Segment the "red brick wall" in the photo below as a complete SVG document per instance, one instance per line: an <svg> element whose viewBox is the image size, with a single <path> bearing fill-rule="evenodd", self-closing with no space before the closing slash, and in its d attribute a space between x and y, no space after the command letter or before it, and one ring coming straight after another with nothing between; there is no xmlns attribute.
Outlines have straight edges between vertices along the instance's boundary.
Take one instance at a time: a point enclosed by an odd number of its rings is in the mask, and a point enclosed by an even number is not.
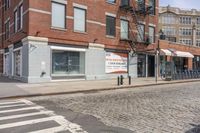
<svg viewBox="0 0 200 133"><path fill-rule="evenodd" d="M27 12L24 16L23 22L24 21L23 25L23 29L20 31L16 33L14 33L14 26L13 24L11 28L10 29L10 38L6 40L2 39L2 38L4 35L0 37L0 43L3 48L5 48L9 46L7 45L13 44L19 41L23 38L27 36L28 30L28 14ZM19 4L21 0L11 0L11 5L9 9L5 11L4 12L4 8L0 8L0 20L2 20L1 25L2 29L1 27L0 33L4 33L5 32L5 28L4 21L6 21L8 17L9 19L10 17L10 24L14 23L14 10L17 5L19 5ZM23 2L23 6L25 12L28 8L29 2L29 0L25 0ZM3 5L4 5L3 1L5 0L0 0L1 7Z"/></svg>
<svg viewBox="0 0 200 133"><path fill-rule="evenodd" d="M38 36L44 37L48 37L50 42L68 43L71 44L86 45L90 42L93 42L95 38L99 39L95 42L97 43L106 44L106 48L118 48L123 49L129 47L127 43L125 44L121 42L120 41L120 29L116 28L116 37L114 38L110 38L106 37L106 27L95 24L87 23L87 29L86 33L77 33L73 31L73 20L71 19L67 19L67 30L63 31L51 29L51 15L47 14L43 14L35 12L30 12L29 15L30 15L29 28L29 35L35 35L39 30L39 34ZM109 4L103 0L96 0L98 1L90 0L70 0L72 1L67 1L67 8L66 15L69 16L74 16L73 9L73 3L77 3L79 4L86 5L87 7L87 20L90 20L99 22L103 24L107 23L106 22L106 17L105 12L107 12L112 13L117 15L117 27L120 27L120 16L123 15L119 12L119 8L120 0L117 0L117 4ZM46 1L37 0L34 0L30 1L30 8L35 8L40 10L44 10L48 12L51 12L51 4L50 0ZM158 17L156 16L148 16L142 21L145 21L147 26L146 27L146 32L148 32L148 26L149 22L153 24L157 25L158 21ZM157 32L157 27L156 30Z"/></svg>

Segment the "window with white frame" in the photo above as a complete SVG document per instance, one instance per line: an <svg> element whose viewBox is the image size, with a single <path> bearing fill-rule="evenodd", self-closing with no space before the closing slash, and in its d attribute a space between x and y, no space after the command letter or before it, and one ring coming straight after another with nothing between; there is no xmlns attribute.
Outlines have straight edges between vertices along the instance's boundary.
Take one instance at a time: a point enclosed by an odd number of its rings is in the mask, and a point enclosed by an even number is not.
<svg viewBox="0 0 200 133"><path fill-rule="evenodd" d="M180 43L188 45L192 45L192 40L190 39L181 38L179 41Z"/></svg>
<svg viewBox="0 0 200 133"><path fill-rule="evenodd" d="M155 41L155 27L149 26L149 39L150 43L154 43Z"/></svg>
<svg viewBox="0 0 200 133"><path fill-rule="evenodd" d="M121 19L121 23L120 21L121 25L121 39L128 39L129 33L129 22L126 20Z"/></svg>
<svg viewBox="0 0 200 133"><path fill-rule="evenodd" d="M5 4L4 3L5 7L5 11L6 10L10 8L10 0L4 0Z"/></svg>
<svg viewBox="0 0 200 133"><path fill-rule="evenodd" d="M188 16L181 16L180 19L180 24L187 24L185 25L189 24L192 24L192 18Z"/></svg>
<svg viewBox="0 0 200 133"><path fill-rule="evenodd" d="M156 1L154 0L149 0L149 6L151 7L150 12L151 15L155 15L156 13Z"/></svg>
<svg viewBox="0 0 200 133"><path fill-rule="evenodd" d="M8 20L5 24L5 40L7 40L9 38L10 34L10 20Z"/></svg>
<svg viewBox="0 0 200 133"><path fill-rule="evenodd" d="M19 7L19 19L18 17L19 21L19 25L18 23L19 27L19 30L23 28L23 5L22 3Z"/></svg>
<svg viewBox="0 0 200 133"><path fill-rule="evenodd" d="M200 47L200 40L196 40L196 46Z"/></svg>
<svg viewBox="0 0 200 133"><path fill-rule="evenodd" d="M145 30L145 25L143 24L138 24L138 32L137 37L139 42L145 41L144 40Z"/></svg>
<svg viewBox="0 0 200 133"><path fill-rule="evenodd" d="M184 36L188 36L192 35L192 28L180 28L180 33L178 34Z"/></svg>
<svg viewBox="0 0 200 133"><path fill-rule="evenodd" d="M196 29L196 35L199 36L200 36L200 29Z"/></svg>
<svg viewBox="0 0 200 133"><path fill-rule="evenodd" d="M177 35L176 34L176 28L174 27L168 26L164 26L163 25L162 30L164 33L164 35L171 36Z"/></svg>
<svg viewBox="0 0 200 133"><path fill-rule="evenodd" d="M18 15L17 8L14 12L14 32L16 33L18 29Z"/></svg>
<svg viewBox="0 0 200 133"><path fill-rule="evenodd" d="M196 22L199 26L200 24L200 17L197 17Z"/></svg>
<svg viewBox="0 0 200 133"><path fill-rule="evenodd" d="M66 18L65 20L66 12L66 5L61 3L53 2L52 3L52 19L51 17L52 21L52 27L56 28L60 28L65 29L66 27Z"/></svg>
<svg viewBox="0 0 200 133"><path fill-rule="evenodd" d="M86 32L86 10L85 9L77 8L79 7L74 7L74 31L85 32Z"/></svg>
<svg viewBox="0 0 200 133"><path fill-rule="evenodd" d="M116 3L116 0L105 0L109 3Z"/></svg>
<svg viewBox="0 0 200 133"><path fill-rule="evenodd" d="M176 19L176 15L172 13L163 13L165 14L161 14L160 18L159 16L161 23L166 24L176 24L177 23Z"/></svg>

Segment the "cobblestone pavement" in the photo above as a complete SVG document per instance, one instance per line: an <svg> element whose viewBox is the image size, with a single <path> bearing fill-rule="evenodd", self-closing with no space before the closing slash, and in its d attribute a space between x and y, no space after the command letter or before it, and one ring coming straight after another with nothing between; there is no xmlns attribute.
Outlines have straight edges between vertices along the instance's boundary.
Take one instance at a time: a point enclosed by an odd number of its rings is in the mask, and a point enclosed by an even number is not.
<svg viewBox="0 0 200 133"><path fill-rule="evenodd" d="M81 94L65 95L42 97L30 98L30 100L39 104L43 104L48 107L51 103L55 108L61 108L65 110L70 110L74 112L79 113L90 115L96 117L100 121L109 126L121 127L122 128L129 129L133 132L140 133L200 133L200 83L187 83L183 84L169 85L160 86L139 88L118 90L114 91L108 91L86 94Z"/></svg>

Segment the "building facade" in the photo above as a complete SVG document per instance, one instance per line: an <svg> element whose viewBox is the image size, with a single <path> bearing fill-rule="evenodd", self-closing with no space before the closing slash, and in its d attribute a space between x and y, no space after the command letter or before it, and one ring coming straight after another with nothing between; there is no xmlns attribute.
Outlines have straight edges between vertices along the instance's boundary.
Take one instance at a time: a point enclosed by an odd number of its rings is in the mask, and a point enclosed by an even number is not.
<svg viewBox="0 0 200 133"><path fill-rule="evenodd" d="M155 49L158 36L157 34L158 28L156 27L158 23L158 0L135 1L123 0L98 0L100 1L88 0L83 1L77 0L1 0L0 18L1 22L0 53L0 72L5 76L21 80L25 82L33 83L42 82L48 82L52 80L69 79L84 79L89 80L115 78L119 75L138 77L138 71L148 71L148 57L154 70L154 53L147 53L146 51ZM146 64L137 61L144 56ZM143 70L139 70L141 67L137 64L144 66ZM142 3L144 9L139 9ZM138 52L133 55L133 50Z"/></svg>
<svg viewBox="0 0 200 133"><path fill-rule="evenodd" d="M167 60L173 60L175 64L177 72L178 71L182 71L188 69L195 69L199 70L200 68L200 50L199 46L200 40L200 11L199 11L195 9L188 10L190 9L182 9L174 7L166 6L168 7L160 7L159 10L159 30L164 36L165 40L170 41L168 42L162 41L161 46L161 48L164 48L164 50L168 50L168 52L172 52L176 51L181 52L189 52L182 55L176 56L176 54L173 58L169 59Z"/></svg>

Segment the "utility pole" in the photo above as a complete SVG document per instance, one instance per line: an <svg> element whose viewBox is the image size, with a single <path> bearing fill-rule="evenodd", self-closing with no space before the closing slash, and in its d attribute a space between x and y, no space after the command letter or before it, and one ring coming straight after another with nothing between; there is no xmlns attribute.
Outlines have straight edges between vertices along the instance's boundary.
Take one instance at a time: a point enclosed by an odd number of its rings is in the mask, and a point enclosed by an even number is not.
<svg viewBox="0 0 200 133"><path fill-rule="evenodd" d="M160 50L160 40L158 40L158 44L156 50L156 73L155 77L156 83L158 82L159 72L159 64Z"/></svg>

